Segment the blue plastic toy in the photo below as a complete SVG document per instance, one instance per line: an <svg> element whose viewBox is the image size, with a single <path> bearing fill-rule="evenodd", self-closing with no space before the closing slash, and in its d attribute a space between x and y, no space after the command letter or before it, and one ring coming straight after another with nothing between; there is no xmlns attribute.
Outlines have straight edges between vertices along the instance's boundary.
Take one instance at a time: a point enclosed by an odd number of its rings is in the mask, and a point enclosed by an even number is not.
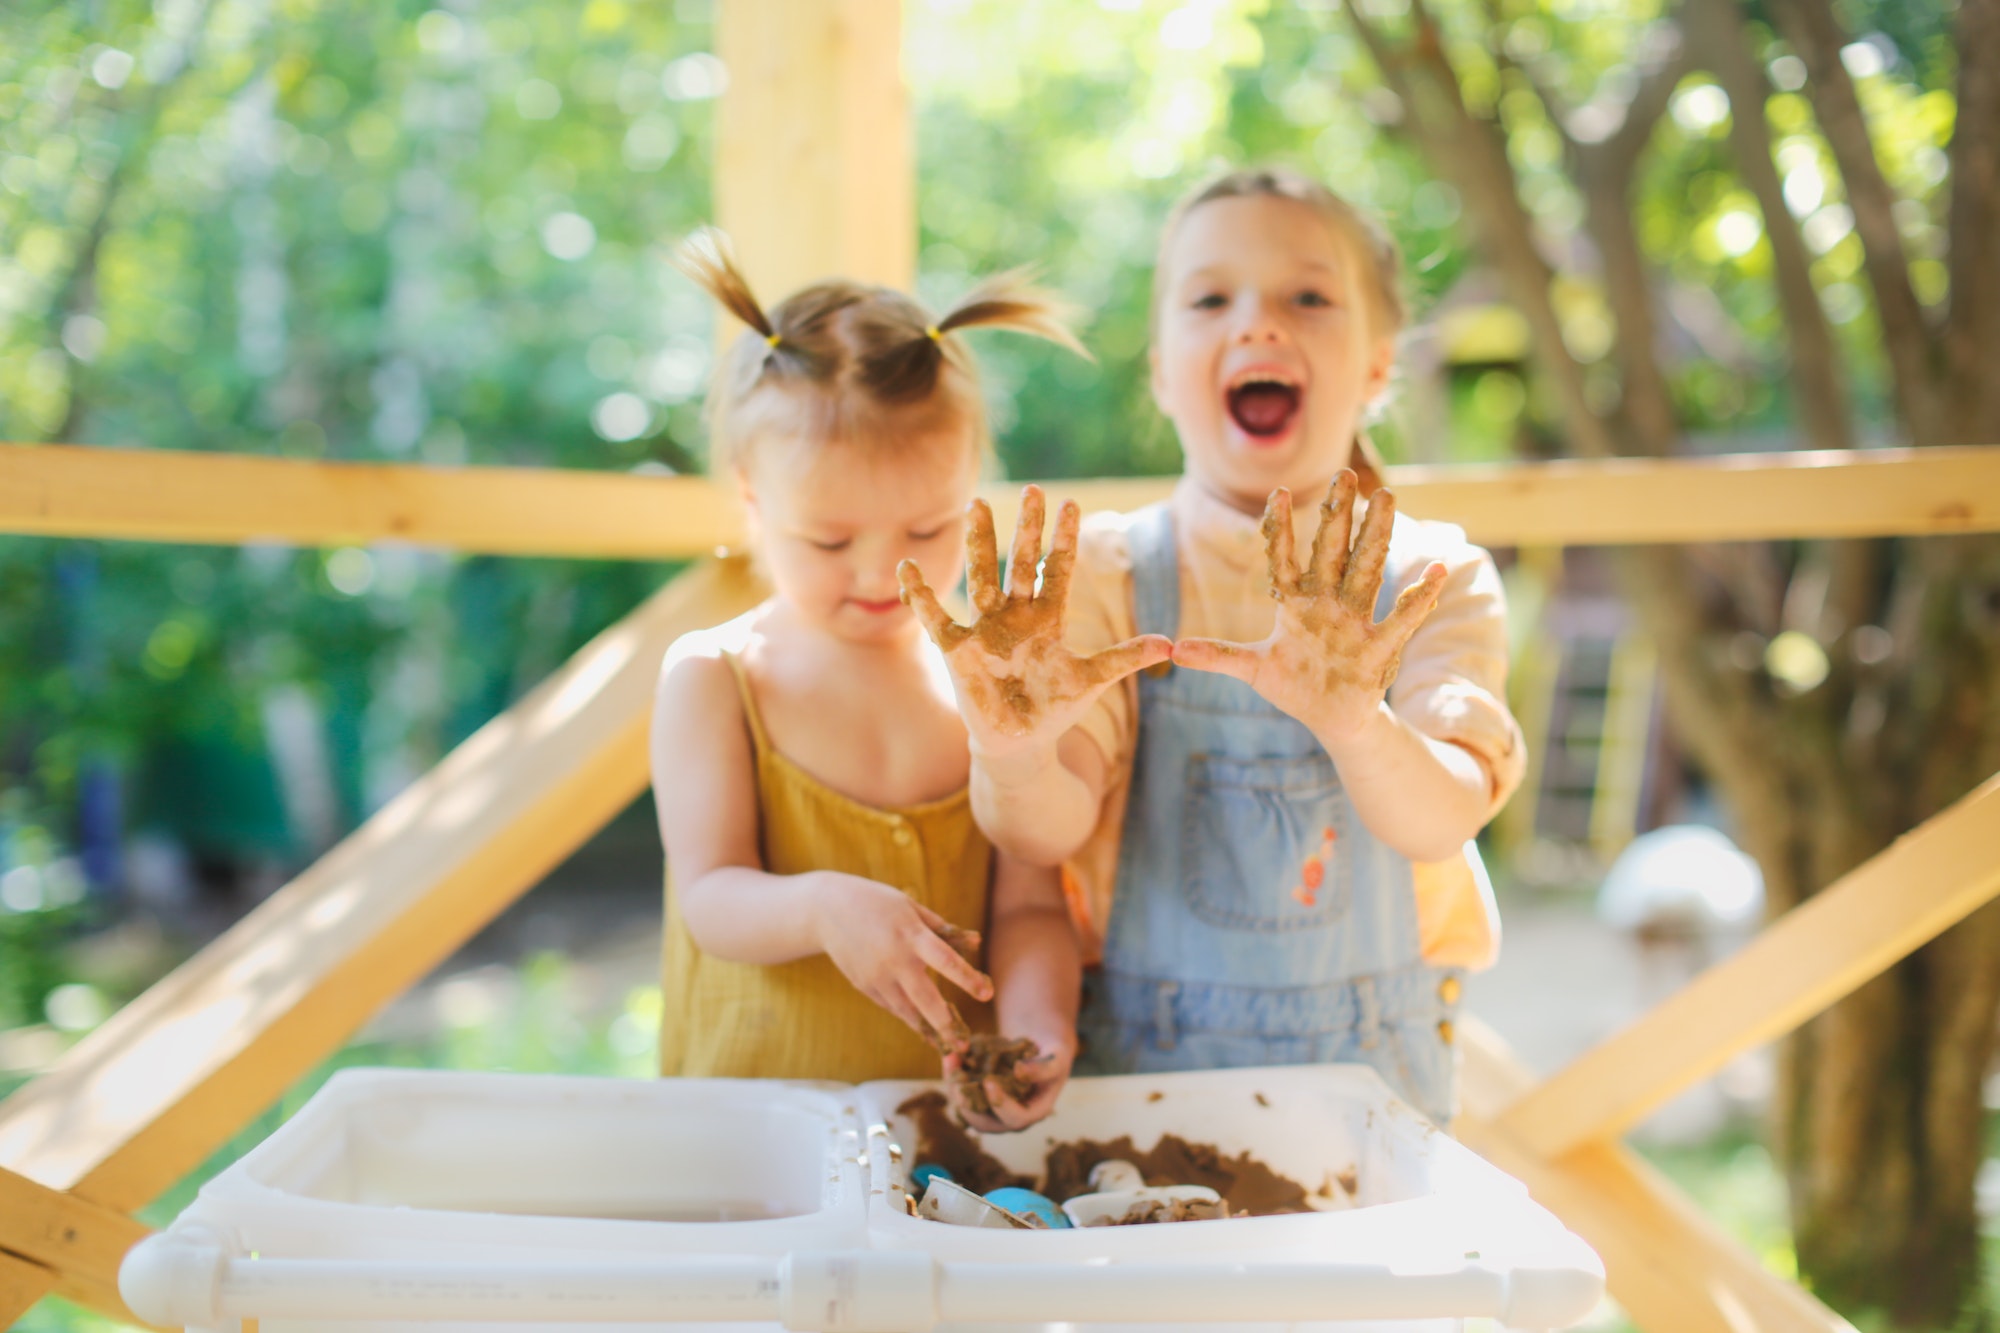
<svg viewBox="0 0 2000 1333"><path fill-rule="evenodd" d="M1031 1190L1015 1187L1004 1187L989 1192L984 1196L987 1201L1025 1220L1033 1219L1050 1229L1071 1228L1071 1221L1052 1200Z"/></svg>
<svg viewBox="0 0 2000 1333"><path fill-rule="evenodd" d="M932 1179L941 1178L949 1181L954 1179L952 1173L942 1166L931 1163L917 1164L911 1171L910 1178L913 1193L919 1197L927 1190Z"/></svg>

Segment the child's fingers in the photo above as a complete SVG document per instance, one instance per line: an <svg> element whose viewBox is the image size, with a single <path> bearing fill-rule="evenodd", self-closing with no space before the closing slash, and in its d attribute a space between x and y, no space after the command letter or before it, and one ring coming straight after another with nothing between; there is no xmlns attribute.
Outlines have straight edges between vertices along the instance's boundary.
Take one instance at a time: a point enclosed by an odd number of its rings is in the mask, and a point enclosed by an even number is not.
<svg viewBox="0 0 2000 1333"><path fill-rule="evenodd" d="M1011 1132L1027 1122L1019 1120L1021 1106L1013 1100L1005 1086L996 1078L983 1079L983 1087L994 1118L1003 1132Z"/></svg>
<svg viewBox="0 0 2000 1333"><path fill-rule="evenodd" d="M915 942L915 951L924 964L977 1000L985 1001L992 997L992 981L938 934L928 931ZM934 992L935 986L926 978L922 984Z"/></svg>
<svg viewBox="0 0 2000 1333"><path fill-rule="evenodd" d="M1045 504L1043 491L1033 484L1023 487L1020 510L1009 559L1007 575L1007 595L1013 598L1030 599L1034 593L1037 567L1040 561L1042 533L1045 519Z"/></svg>
<svg viewBox="0 0 2000 1333"><path fill-rule="evenodd" d="M928 976L920 975L913 979L906 979L901 983L902 996L928 1026L934 1043L941 1052L962 1049L969 1036L963 1021Z"/></svg>
<svg viewBox="0 0 2000 1333"><path fill-rule="evenodd" d="M1356 473L1344 468L1336 477L1320 507L1319 523L1314 536L1304 583L1311 591L1322 593L1337 591L1348 559L1352 533L1352 513L1358 486Z"/></svg>
<svg viewBox="0 0 2000 1333"><path fill-rule="evenodd" d="M1363 521L1353 557L1346 567L1339 586L1340 600L1357 614L1372 621L1374 604L1380 591L1395 515L1395 498L1390 490L1384 488L1376 490Z"/></svg>
<svg viewBox="0 0 2000 1333"><path fill-rule="evenodd" d="M1055 530L1048 557L1043 567L1042 598L1056 608L1058 630L1066 613L1067 602L1076 555L1081 512L1074 500L1065 500L1058 508Z"/></svg>
<svg viewBox="0 0 2000 1333"><path fill-rule="evenodd" d="M1062 1089L1066 1084L1066 1076L1052 1076L1051 1079L1038 1082L1034 1092L1024 1101L1016 1104L1019 1110L1010 1118L1013 1122L1012 1129L1023 1129L1043 1119L1052 1112Z"/></svg>
<svg viewBox="0 0 2000 1333"><path fill-rule="evenodd" d="M1268 562L1274 593L1289 591L1297 585L1299 579L1292 522L1292 498L1288 489L1281 487L1270 493L1260 526L1266 542Z"/></svg>
<svg viewBox="0 0 2000 1333"><path fill-rule="evenodd" d="M1254 647L1218 639L1186 638L1174 642L1172 657L1177 666L1226 675L1253 685L1263 663L1263 654Z"/></svg>
<svg viewBox="0 0 2000 1333"><path fill-rule="evenodd" d="M990 1113L981 1113L966 1105L961 1087L955 1084L948 1084L952 1106L959 1118L968 1127L982 1134L994 1134L1010 1132L1009 1126Z"/></svg>
<svg viewBox="0 0 2000 1333"><path fill-rule="evenodd" d="M905 559L896 568L903 602L913 610L929 637L941 649L949 651L970 636L970 630L957 624L943 607L914 561Z"/></svg>
<svg viewBox="0 0 2000 1333"><path fill-rule="evenodd" d="M1032 1093L1024 1099L1017 1100L995 1079L985 1080L983 1085L992 1109L992 1115L1003 1132L1017 1132L1038 1122L1050 1113L1065 1081L1057 1077L1054 1082L1046 1081L1037 1082ZM1027 1073L1028 1065L1017 1066L1018 1071Z"/></svg>
<svg viewBox="0 0 2000 1333"><path fill-rule="evenodd" d="M1120 679L1132 673L1170 660L1174 654L1174 641L1162 635L1142 635L1102 650L1080 660L1080 666L1086 680L1095 686Z"/></svg>
<svg viewBox="0 0 2000 1333"><path fill-rule="evenodd" d="M1005 604L999 581L997 541L992 510L983 499L975 499L970 503L966 537L966 578L969 595L977 611L982 615L995 613Z"/></svg>
<svg viewBox="0 0 2000 1333"><path fill-rule="evenodd" d="M970 957L976 956L982 941L981 932L959 926L945 919L932 909L913 902L913 906L926 926L962 955Z"/></svg>
<svg viewBox="0 0 2000 1333"><path fill-rule="evenodd" d="M937 935L958 954L977 968L981 939L979 933L948 922L941 922L932 928Z"/></svg>
<svg viewBox="0 0 2000 1333"><path fill-rule="evenodd" d="M1433 561L1425 569L1417 581L1401 591L1389 615L1378 628L1381 639L1399 655L1410 639L1435 607L1447 580L1448 570L1442 562Z"/></svg>
<svg viewBox="0 0 2000 1333"><path fill-rule="evenodd" d="M865 996L903 1022L927 1042L935 1046L939 1045L936 1029L926 1022L913 1005L908 1002L899 990L892 987L882 992L864 991Z"/></svg>
<svg viewBox="0 0 2000 1333"><path fill-rule="evenodd" d="M1017 1075L1037 1087L1044 1087L1053 1082L1059 1083L1066 1079L1067 1067L1053 1051L1045 1051L1035 1058L1018 1062L1014 1067Z"/></svg>

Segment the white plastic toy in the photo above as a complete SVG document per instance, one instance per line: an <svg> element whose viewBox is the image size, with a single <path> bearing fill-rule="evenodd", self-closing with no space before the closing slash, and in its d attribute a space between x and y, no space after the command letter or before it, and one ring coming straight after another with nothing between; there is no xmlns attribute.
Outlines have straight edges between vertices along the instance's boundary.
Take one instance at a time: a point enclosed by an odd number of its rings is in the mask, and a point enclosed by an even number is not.
<svg viewBox="0 0 2000 1333"><path fill-rule="evenodd" d="M1429 1125L1362 1066L1324 1066L1073 1080L1051 1119L1027 1132L980 1140L1011 1171L1034 1178L1052 1144L1129 1137L1145 1153L1168 1133L1257 1160L1313 1192L1313 1212L1172 1225L1002 1230L944 1224L911 1215L909 1170L917 1163L917 1127L897 1109L935 1084L830 1085L724 1080L625 1080L393 1070L343 1071L264 1143L211 1182L176 1222L129 1253L119 1286L134 1311L153 1324L235 1333L250 1318L266 1333L437 1333L439 1320L465 1329L584 1329L609 1323L886 1333L1107 1324L1180 1328L1339 1322L1328 1333L1444 1332L1478 1316L1512 1329L1563 1329L1591 1313L1604 1287L1598 1258L1514 1181Z"/></svg>

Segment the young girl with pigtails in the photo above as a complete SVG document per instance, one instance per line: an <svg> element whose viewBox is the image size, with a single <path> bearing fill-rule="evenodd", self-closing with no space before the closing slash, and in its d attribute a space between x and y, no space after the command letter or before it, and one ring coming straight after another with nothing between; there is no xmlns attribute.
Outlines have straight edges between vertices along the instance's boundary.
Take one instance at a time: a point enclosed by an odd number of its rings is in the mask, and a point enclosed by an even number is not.
<svg viewBox="0 0 2000 1333"><path fill-rule="evenodd" d="M962 1112L986 1129L1015 1128L1047 1114L1073 1057L1080 959L1055 872L994 851L971 814L967 739L942 662L899 597L899 563L948 588L959 579L966 512L990 444L976 368L962 333L980 327L1026 332L1080 351L1055 301L1011 276L988 282L938 319L897 291L843 281L818 282L766 311L754 297L718 233L706 232L681 248L682 268L746 328L721 359L708 401L712 457L741 492L755 556L773 591L767 601L731 623L679 639L662 666L651 738L652 776L669 874L660 1065L663 1074L845 1080L934 1077L957 1066L969 1027L1034 1041L1041 1056L974 1099L954 1080ZM986 974L974 965L984 934Z"/></svg>
<svg viewBox="0 0 2000 1333"><path fill-rule="evenodd" d="M1168 501L1128 515L1098 515L1080 531L1074 505L1063 506L1040 591L1033 586L1043 518L1038 494L1024 502L1007 593L999 592L990 511L975 507L968 578L977 619L962 627L937 602L922 564L903 566L903 588L945 654L972 743L972 807L997 846L1030 865L1059 866L1096 967L1085 985L1080 1071L1127 1072L1361 1060L1440 1126L1455 1112L1454 1021L1463 970L1489 964L1498 944L1498 914L1468 842L1521 781L1525 751L1505 701L1506 631L1501 589L1491 558L1453 526L1399 516L1361 433L1367 410L1387 389L1403 314L1394 248L1373 223L1317 182L1283 169L1222 175L1183 199L1166 226L1154 279L1152 392L1180 438L1186 469ZM1294 495L1322 500L1296 518ZM1109 665L1157 668L1122 676Z"/></svg>

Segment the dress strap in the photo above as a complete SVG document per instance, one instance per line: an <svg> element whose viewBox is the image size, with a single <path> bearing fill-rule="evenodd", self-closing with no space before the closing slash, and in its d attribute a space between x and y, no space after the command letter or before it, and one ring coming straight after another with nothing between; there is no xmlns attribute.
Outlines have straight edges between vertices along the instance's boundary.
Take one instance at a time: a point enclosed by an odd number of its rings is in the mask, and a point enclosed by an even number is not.
<svg viewBox="0 0 2000 1333"><path fill-rule="evenodd" d="M736 684L744 715L752 737L754 747L759 754L769 752L770 748L759 710L756 704L746 669L737 654L724 650L718 654L729 668Z"/></svg>
<svg viewBox="0 0 2000 1333"><path fill-rule="evenodd" d="M1139 634L1157 634L1172 638L1178 636L1180 605L1180 583L1175 532L1171 508L1164 503L1144 508L1132 516L1127 529L1134 593L1135 632Z"/></svg>

